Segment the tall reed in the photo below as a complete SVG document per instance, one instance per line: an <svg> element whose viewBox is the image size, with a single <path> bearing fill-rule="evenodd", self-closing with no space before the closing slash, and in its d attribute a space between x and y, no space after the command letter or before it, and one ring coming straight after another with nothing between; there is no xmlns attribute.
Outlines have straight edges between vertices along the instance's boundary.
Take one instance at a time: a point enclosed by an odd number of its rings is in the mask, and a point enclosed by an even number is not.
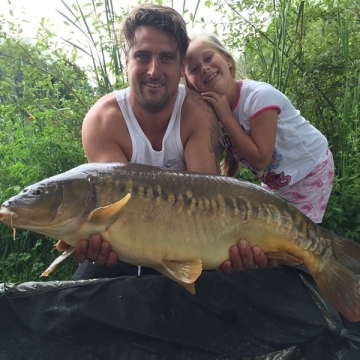
<svg viewBox="0 0 360 360"><path fill-rule="evenodd" d="M67 12L57 11L67 20L66 24L71 25L78 31L77 40L81 34L86 43L84 45L79 39L77 42L67 39L62 39L67 43L77 49L91 60L92 65L91 69L95 86L99 89L101 93L106 93L112 91L115 84L123 86L127 81L124 70L123 63L124 54L123 50L119 45L117 37L118 33L118 27L126 11L120 7L121 13L120 15L115 12L112 0L105 0L101 2L92 0L81 8L77 0L70 6L63 0L62 2Z"/></svg>

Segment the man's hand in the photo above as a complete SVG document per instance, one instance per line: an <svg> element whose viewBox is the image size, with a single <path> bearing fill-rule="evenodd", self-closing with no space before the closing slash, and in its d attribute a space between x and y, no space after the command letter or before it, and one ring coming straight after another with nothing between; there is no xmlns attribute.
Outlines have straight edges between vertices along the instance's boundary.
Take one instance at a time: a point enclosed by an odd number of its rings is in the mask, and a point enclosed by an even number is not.
<svg viewBox="0 0 360 360"><path fill-rule="evenodd" d="M103 241L100 235L95 234L90 236L89 240L82 240L77 244L76 249L74 253L74 260L79 263L83 263L86 259L91 262L95 262L99 265L106 265L110 267L114 266L118 260L118 256L115 252L111 250L111 247L109 243L105 241ZM56 245L57 251L63 251L67 249L69 245L64 242L60 240Z"/></svg>
<svg viewBox="0 0 360 360"><path fill-rule="evenodd" d="M263 251L258 247L250 248L249 243L244 239L239 239L237 246L230 247L230 260L224 261L220 268L221 272L225 274L230 274L232 267L236 272L240 272L247 268L252 268L256 266L259 268L264 268L270 265L270 260L269 262ZM118 259L117 254L111 250L110 244L102 239L100 235L94 234L87 240L84 239L79 242L74 253L74 260L79 263L83 262L87 259L88 261L95 262L99 265L106 265L110 267L114 266ZM60 239L56 245L57 251L64 251L70 246L61 240Z"/></svg>
<svg viewBox="0 0 360 360"><path fill-rule="evenodd" d="M232 246L229 251L230 253L230 260L224 261L220 268L221 272L225 274L230 274L232 267L236 272L240 272L247 268L253 268L255 265L259 268L264 268L268 266L268 260L263 251L259 247L255 247L251 248L248 242L244 239L240 239L237 244L237 246Z"/></svg>

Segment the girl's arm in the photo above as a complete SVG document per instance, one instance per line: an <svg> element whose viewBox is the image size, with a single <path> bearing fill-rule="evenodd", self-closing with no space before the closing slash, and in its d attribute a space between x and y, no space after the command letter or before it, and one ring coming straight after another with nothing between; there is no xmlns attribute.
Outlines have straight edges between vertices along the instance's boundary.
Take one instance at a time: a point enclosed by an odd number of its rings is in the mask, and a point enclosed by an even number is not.
<svg viewBox="0 0 360 360"><path fill-rule="evenodd" d="M256 170L262 170L267 167L271 159L275 143L277 128L278 111L275 109L269 109L261 113L251 120L251 135L248 135L241 126L238 120L231 113L231 117L219 121L221 121L232 141L234 146L249 165Z"/></svg>

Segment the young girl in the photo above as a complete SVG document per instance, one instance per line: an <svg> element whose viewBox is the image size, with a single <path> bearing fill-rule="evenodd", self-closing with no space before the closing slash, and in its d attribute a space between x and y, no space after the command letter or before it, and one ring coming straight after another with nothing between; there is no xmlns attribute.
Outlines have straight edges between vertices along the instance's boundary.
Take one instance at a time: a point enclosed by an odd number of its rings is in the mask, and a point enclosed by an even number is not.
<svg viewBox="0 0 360 360"><path fill-rule="evenodd" d="M240 160L255 176L261 180L264 187L278 192L283 196L290 199L295 206L315 222L321 223L332 188L334 175L334 165L332 155L328 147L327 139L303 117L286 96L267 83L244 79L239 81L235 80L236 64L233 57L215 36L205 34L192 38L188 49L185 76L187 86L199 92L206 101L213 106L221 126L221 143L228 151L222 167L223 175L233 176L236 172Z"/></svg>

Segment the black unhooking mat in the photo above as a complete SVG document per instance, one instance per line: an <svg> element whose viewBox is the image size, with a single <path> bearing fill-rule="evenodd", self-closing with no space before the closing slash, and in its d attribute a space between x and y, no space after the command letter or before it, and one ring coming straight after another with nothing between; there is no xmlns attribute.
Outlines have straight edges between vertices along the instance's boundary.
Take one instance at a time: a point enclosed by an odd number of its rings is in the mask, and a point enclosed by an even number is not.
<svg viewBox="0 0 360 360"><path fill-rule="evenodd" d="M189 294L181 287L163 276L124 277L112 279L60 282L33 282L17 284L0 284L0 360L10 360L96 360L126 359L173 360L193 359L219 360L250 359L321 360L328 359L351 360L360 359L360 323L351 323L342 317L319 293L311 278L302 267L278 267L274 268L247 270L241 273L226 276L216 271L204 272L196 283L196 295Z"/></svg>

